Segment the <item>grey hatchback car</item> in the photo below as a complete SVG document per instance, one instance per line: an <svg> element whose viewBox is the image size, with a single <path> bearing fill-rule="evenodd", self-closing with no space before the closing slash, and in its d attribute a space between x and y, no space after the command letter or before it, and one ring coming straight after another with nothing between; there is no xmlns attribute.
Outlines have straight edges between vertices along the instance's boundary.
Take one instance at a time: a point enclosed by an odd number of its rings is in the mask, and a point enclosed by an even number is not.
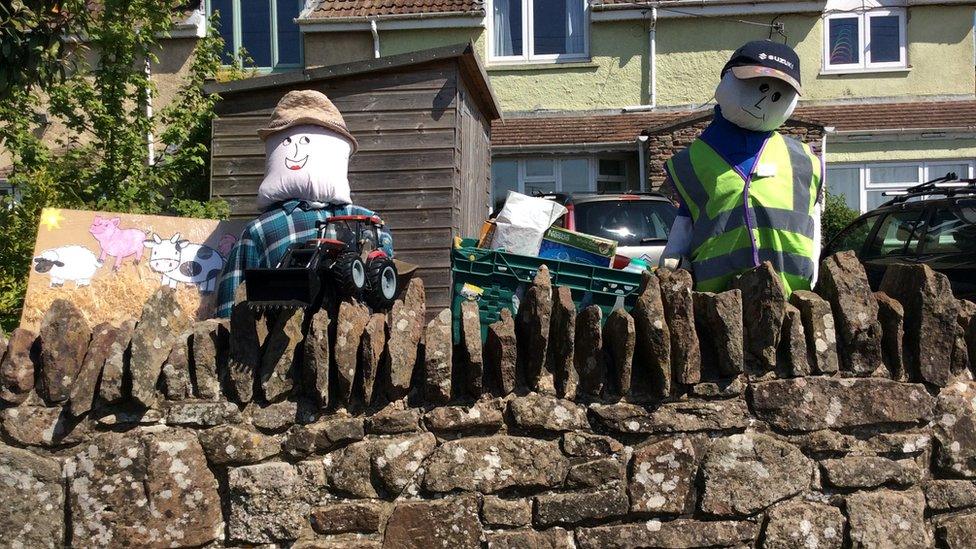
<svg viewBox="0 0 976 549"><path fill-rule="evenodd" d="M642 258L652 265L657 265L668 239L669 231L678 211L670 199L660 193L647 192L548 194L541 197L557 201L569 210L557 223L560 227L582 233L618 241L617 255L613 267L624 268L631 258Z"/></svg>

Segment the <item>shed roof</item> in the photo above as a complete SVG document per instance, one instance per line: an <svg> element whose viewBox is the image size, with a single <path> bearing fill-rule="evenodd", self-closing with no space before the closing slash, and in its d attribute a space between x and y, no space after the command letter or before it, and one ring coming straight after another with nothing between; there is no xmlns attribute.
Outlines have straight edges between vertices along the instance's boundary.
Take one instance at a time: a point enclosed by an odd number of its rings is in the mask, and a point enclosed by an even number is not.
<svg viewBox="0 0 976 549"><path fill-rule="evenodd" d="M484 0L321 0L309 10L303 19L316 20L342 18L421 14L454 15L475 15L484 13Z"/></svg>
<svg viewBox="0 0 976 549"><path fill-rule="evenodd" d="M300 71L276 73L228 82L210 82L205 87L205 93L217 93L224 99L230 99L236 95L264 89L293 87L306 83L364 74L396 70L454 60L459 63L460 70L468 85L468 90L475 98L487 118L493 120L501 118L501 110L490 84L482 63L475 51L474 45L470 42L466 44L457 44L413 52L348 63L304 69Z"/></svg>
<svg viewBox="0 0 976 549"><path fill-rule="evenodd" d="M672 130L710 115L710 110L686 111L658 111L615 114L582 114L565 116L532 116L510 117L492 124L492 142L494 148L563 144L578 145L593 143L632 143L641 133L659 133ZM976 100L946 100L936 101L853 103L799 106L791 119L795 123L816 126L833 126L837 132L866 132L901 130L918 131L962 130L967 131L976 130Z"/></svg>

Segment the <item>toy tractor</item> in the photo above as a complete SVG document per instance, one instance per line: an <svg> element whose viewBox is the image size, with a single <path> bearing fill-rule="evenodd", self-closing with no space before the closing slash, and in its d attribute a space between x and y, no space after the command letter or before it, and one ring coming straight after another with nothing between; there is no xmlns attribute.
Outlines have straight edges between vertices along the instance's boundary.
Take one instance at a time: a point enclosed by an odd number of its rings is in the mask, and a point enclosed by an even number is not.
<svg viewBox="0 0 976 549"><path fill-rule="evenodd" d="M339 298L353 297L364 300L374 310L385 309L392 305L397 289L397 270L392 259L380 247L380 229L384 224L378 216L351 215L332 217L317 223L318 237L304 242L294 243L288 248L277 266L270 268L247 269L244 273L248 301L252 309L259 311L270 311L298 307L313 311L320 308L328 292Z"/></svg>

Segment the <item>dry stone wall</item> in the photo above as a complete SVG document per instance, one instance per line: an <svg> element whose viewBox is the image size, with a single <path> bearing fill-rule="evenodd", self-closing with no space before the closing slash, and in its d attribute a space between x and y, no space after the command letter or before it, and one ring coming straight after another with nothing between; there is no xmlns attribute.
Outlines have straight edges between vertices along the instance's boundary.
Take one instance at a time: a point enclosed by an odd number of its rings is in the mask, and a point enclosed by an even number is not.
<svg viewBox="0 0 976 549"><path fill-rule="evenodd" d="M147 301L141 318L90 327L69 301L54 303L38 335L19 329L8 335L0 368L0 545L12 547L238 547L261 546L341 548L868 547L976 547L976 340L975 305L954 299L943 277L922 266L893 267L878 293L872 293L857 259L845 253L825 260L819 289L783 298L778 278L767 265L749 273L723 294L694 293L687 272L647 274L634 310L603 315L595 306L576 311L568 292L541 270L518 315L503 314L482 345L476 308L462 308L459 345L452 345L450 316L442 314L425 324L423 285L415 279L387 315L351 302L314 313L260 314L239 303L229 321L189 322L167 289Z"/></svg>

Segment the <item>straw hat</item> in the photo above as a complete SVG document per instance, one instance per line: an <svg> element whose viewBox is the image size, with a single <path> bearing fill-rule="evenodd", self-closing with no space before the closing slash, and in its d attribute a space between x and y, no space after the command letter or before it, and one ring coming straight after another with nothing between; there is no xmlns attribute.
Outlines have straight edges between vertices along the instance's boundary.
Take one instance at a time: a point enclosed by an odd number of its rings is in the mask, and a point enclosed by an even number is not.
<svg viewBox="0 0 976 549"><path fill-rule="evenodd" d="M358 143L348 130L341 114L325 94L315 90L295 90L289 92L279 101L271 115L269 126L257 130L258 136L264 141L272 134L294 126L309 124L321 126L334 131L344 136L351 142L353 154L358 148Z"/></svg>

